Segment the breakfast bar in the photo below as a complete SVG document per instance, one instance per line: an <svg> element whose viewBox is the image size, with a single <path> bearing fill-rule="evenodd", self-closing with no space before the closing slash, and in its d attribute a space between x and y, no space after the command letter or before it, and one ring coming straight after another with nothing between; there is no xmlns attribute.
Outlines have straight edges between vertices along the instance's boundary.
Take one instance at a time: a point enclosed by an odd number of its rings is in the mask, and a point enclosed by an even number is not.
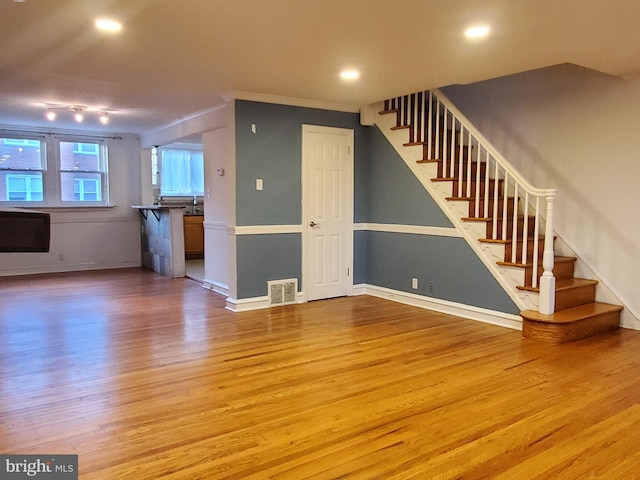
<svg viewBox="0 0 640 480"><path fill-rule="evenodd" d="M135 205L131 207L140 211L141 237L141 260L142 266L163 275L176 278L185 276L185 257L183 224L184 206L148 205Z"/></svg>

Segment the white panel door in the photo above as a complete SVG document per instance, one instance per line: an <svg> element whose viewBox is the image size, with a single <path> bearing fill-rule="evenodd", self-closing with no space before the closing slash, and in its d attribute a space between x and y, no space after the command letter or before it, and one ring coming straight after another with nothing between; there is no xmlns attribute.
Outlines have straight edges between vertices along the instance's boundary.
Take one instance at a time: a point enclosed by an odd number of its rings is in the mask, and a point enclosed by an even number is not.
<svg viewBox="0 0 640 480"><path fill-rule="evenodd" d="M304 125L303 130L304 198L305 225L304 252L305 269L303 285L307 292L307 299L312 300L349 295L352 286L353 212L353 130Z"/></svg>

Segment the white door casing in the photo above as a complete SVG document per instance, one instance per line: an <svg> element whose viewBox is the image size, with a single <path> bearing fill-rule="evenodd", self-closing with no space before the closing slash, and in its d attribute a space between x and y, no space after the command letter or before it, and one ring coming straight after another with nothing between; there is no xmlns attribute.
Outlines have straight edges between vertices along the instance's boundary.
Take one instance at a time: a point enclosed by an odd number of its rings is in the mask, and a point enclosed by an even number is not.
<svg viewBox="0 0 640 480"><path fill-rule="evenodd" d="M353 153L354 133L351 129L303 125L303 166L302 170L303 228L302 248L303 262L303 288L306 300L314 300L348 295L352 293L353 281L353 185L354 157Z"/></svg>

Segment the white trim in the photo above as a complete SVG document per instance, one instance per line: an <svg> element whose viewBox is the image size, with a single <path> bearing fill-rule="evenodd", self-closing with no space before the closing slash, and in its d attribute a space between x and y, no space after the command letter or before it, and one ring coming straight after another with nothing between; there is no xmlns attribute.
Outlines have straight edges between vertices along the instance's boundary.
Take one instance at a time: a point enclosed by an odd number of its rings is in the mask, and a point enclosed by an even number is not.
<svg viewBox="0 0 640 480"><path fill-rule="evenodd" d="M213 291L215 293L223 295L228 297L229 291L228 285L213 281L212 280L204 279L202 283L203 288Z"/></svg>
<svg viewBox="0 0 640 480"><path fill-rule="evenodd" d="M236 235L251 235L274 234L302 233L303 229L302 225L253 225L251 226L229 226L229 233Z"/></svg>
<svg viewBox="0 0 640 480"><path fill-rule="evenodd" d="M225 308L235 313L240 312L263 309L274 308L279 308L279 305L270 305L268 296L261 296L259 297L255 297L243 299L236 299L228 297L226 300ZM296 303L304 303L302 292L296 292Z"/></svg>
<svg viewBox="0 0 640 480"><path fill-rule="evenodd" d="M454 227L441 227L425 226L390 224L364 223L358 223L353 225L353 231L373 231L393 233L400 233L447 237L462 238L462 234ZM250 235L273 234L304 233L303 225L259 225L239 226L227 225L222 223L206 222L204 224L205 228L217 230L226 230L233 235Z"/></svg>
<svg viewBox="0 0 640 480"><path fill-rule="evenodd" d="M398 302L404 304L472 320L516 330L522 330L522 320L520 316L486 309L482 308L414 294L367 284L353 285L352 295L368 295ZM269 305L268 296L261 296L244 299L227 298L225 308L233 312L238 312L279 307ZM297 303L304 303L303 294L298 291L297 298Z"/></svg>
<svg viewBox="0 0 640 480"><path fill-rule="evenodd" d="M310 108L351 113L359 113L360 107L355 105L329 102L276 95L237 91L231 91L224 94L222 97L225 101L237 100L241 100L258 102L282 105Z"/></svg>
<svg viewBox="0 0 640 480"><path fill-rule="evenodd" d="M232 226L230 226L223 222L209 222L205 221L204 220L203 225L205 229L223 231L230 231L231 228L235 228Z"/></svg>
<svg viewBox="0 0 640 480"><path fill-rule="evenodd" d="M444 227L422 226L409 225L391 224L365 223L354 224L354 230L359 230L383 232L394 233L417 234L421 235L438 236L462 238L462 234L454 227Z"/></svg>
<svg viewBox="0 0 640 480"><path fill-rule="evenodd" d="M354 287L353 295L360 295L364 294L422 308L469 319L481 322L517 330L522 330L522 320L520 316L486 309L482 308L414 294L372 285L366 284L361 284Z"/></svg>
<svg viewBox="0 0 640 480"><path fill-rule="evenodd" d="M127 268L137 268L142 266L139 260L134 262L123 262L119 263L107 262L93 262L71 263L66 263L63 265L42 265L25 267L2 269L0 271L0 277L11 276L31 275L36 274L62 273L73 272L116 269Z"/></svg>

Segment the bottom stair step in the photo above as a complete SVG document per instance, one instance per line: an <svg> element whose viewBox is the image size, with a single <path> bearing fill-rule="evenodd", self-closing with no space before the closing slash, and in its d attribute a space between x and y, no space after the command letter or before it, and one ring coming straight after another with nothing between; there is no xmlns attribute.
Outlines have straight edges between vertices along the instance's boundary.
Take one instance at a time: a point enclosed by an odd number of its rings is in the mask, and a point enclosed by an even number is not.
<svg viewBox="0 0 640 480"><path fill-rule="evenodd" d="M552 343L562 343L575 341L590 337L594 335L618 328L620 320L620 313L624 308L621 306L595 302L556 311L553 315L545 315L535 311L527 310L520 312L523 319L523 336L530 339Z"/></svg>

